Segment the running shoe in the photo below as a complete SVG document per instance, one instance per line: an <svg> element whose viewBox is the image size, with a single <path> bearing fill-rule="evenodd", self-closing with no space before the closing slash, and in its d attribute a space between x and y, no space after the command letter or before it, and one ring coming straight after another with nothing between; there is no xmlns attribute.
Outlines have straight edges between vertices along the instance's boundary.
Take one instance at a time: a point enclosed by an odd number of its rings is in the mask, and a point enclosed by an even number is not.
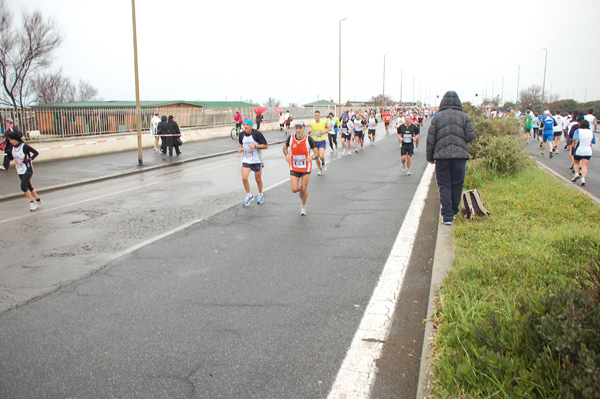
<svg viewBox="0 0 600 399"><path fill-rule="evenodd" d="M574 163L572 162L569 168L571 170L575 169L574 168Z"/></svg>
<svg viewBox="0 0 600 399"><path fill-rule="evenodd" d="M407 176L410 176L411 174L410 170L407 170L406 173Z"/></svg>
<svg viewBox="0 0 600 399"><path fill-rule="evenodd" d="M452 222L448 222L450 221L446 222L443 222L443 225L450 226L452 226Z"/></svg>
<svg viewBox="0 0 600 399"><path fill-rule="evenodd" d="M35 211L37 208L34 202L32 201L31 200L29 204L30 208L30 211Z"/></svg>
<svg viewBox="0 0 600 399"><path fill-rule="evenodd" d="M580 177L580 175L576 173L576 175L575 173L571 180L573 182L577 181Z"/></svg>
<svg viewBox="0 0 600 399"><path fill-rule="evenodd" d="M418 152L418 147L415 147L414 150L415 153Z"/></svg>
<svg viewBox="0 0 600 399"><path fill-rule="evenodd" d="M326 165L323 165L323 169L322 169L324 173L327 169Z"/></svg>
<svg viewBox="0 0 600 399"><path fill-rule="evenodd" d="M542 143L540 143L539 147L541 148L542 147Z"/></svg>
<svg viewBox="0 0 600 399"><path fill-rule="evenodd" d="M355 149L355 152L358 153L360 151L357 149Z"/></svg>
<svg viewBox="0 0 600 399"><path fill-rule="evenodd" d="M264 194L260 193L257 198L257 204L262 204L264 201Z"/></svg>
<svg viewBox="0 0 600 399"><path fill-rule="evenodd" d="M543 158L545 155L544 151L540 151L540 154Z"/></svg>
<svg viewBox="0 0 600 399"><path fill-rule="evenodd" d="M322 174L322 169L319 169L318 173L316 174L319 176L323 175Z"/></svg>
<svg viewBox="0 0 600 399"><path fill-rule="evenodd" d="M158 148L156 147L154 147L154 152L157 152L158 150Z"/></svg>
<svg viewBox="0 0 600 399"><path fill-rule="evenodd" d="M301 210L300 215L302 216L306 216L307 214L306 208L305 207L301 207Z"/></svg>
<svg viewBox="0 0 600 399"><path fill-rule="evenodd" d="M351 156L352 151L350 149L348 152L348 156Z"/></svg>
<svg viewBox="0 0 600 399"><path fill-rule="evenodd" d="M581 184L581 186L585 186L585 182L586 184L585 179L586 178L581 178L580 186Z"/></svg>
<svg viewBox="0 0 600 399"><path fill-rule="evenodd" d="M549 158L553 158L553 154L551 151L549 154Z"/></svg>
<svg viewBox="0 0 600 399"><path fill-rule="evenodd" d="M0 165L0 170L6 171L6 168L2 165Z"/></svg>
<svg viewBox="0 0 600 399"><path fill-rule="evenodd" d="M406 172L406 166L403 162L401 171L402 173Z"/></svg>
<svg viewBox="0 0 600 399"><path fill-rule="evenodd" d="M44 204L44 202L40 197L40 200L39 201L35 201L37 202L36 206L39 208L40 207Z"/></svg>
<svg viewBox="0 0 600 399"><path fill-rule="evenodd" d="M332 150L331 148L330 153L333 154L334 152L333 148Z"/></svg>
<svg viewBox="0 0 600 399"><path fill-rule="evenodd" d="M245 207L249 205L252 200L254 200L254 196L252 195L248 196L246 196L245 200L243 202L243 206Z"/></svg>

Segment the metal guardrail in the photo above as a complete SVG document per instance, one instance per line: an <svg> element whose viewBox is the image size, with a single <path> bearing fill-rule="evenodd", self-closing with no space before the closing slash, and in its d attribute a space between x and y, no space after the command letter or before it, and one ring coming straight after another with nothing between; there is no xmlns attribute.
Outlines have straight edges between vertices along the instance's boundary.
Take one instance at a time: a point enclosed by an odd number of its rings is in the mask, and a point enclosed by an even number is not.
<svg viewBox="0 0 600 399"><path fill-rule="evenodd" d="M0 109L1 129L4 130L4 119L10 117L20 129L30 138L49 139L73 137L106 135L137 131L136 120L136 108L30 108L23 111L11 109ZM150 122L154 114L158 112L162 115L173 115L181 128L224 126L233 125L235 112L239 110L243 118L255 121L256 115L251 108L228 109L216 108L199 108L187 109L178 108L174 109L146 108L141 108L142 131L148 131L150 127ZM263 114L263 122L273 122L279 120L279 113L273 113L276 108L288 110L294 118L308 118L313 116L313 108L293 107L269 107Z"/></svg>

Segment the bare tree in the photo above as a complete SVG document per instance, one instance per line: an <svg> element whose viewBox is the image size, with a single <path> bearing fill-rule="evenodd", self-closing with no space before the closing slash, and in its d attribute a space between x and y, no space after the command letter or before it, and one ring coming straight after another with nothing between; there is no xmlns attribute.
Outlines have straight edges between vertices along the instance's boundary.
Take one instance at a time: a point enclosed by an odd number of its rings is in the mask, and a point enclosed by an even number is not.
<svg viewBox="0 0 600 399"><path fill-rule="evenodd" d="M270 97L269 98L264 104L265 107L276 107L280 106L280 100Z"/></svg>
<svg viewBox="0 0 600 399"><path fill-rule="evenodd" d="M520 101L522 105L526 108L530 108L530 109L536 105L541 104L542 100L542 87L539 85L532 85L520 91L519 96Z"/></svg>
<svg viewBox="0 0 600 399"><path fill-rule="evenodd" d="M90 101L96 99L99 91L88 82L80 80L77 90L77 96L75 101Z"/></svg>
<svg viewBox="0 0 600 399"><path fill-rule="evenodd" d="M33 102L41 104L68 102L74 99L77 90L73 85L68 78L64 77L61 70L55 71L57 72L46 74L41 74L32 79L31 87Z"/></svg>
<svg viewBox="0 0 600 399"><path fill-rule="evenodd" d="M22 28L13 29L13 13L7 8L5 1L0 0L0 78L4 91L0 96L0 103L11 106L16 109L24 109L30 101L30 89L31 77L37 69L48 66L51 62L53 52L63 43L63 36L53 20L45 20L39 10L29 14L26 10L22 12Z"/></svg>

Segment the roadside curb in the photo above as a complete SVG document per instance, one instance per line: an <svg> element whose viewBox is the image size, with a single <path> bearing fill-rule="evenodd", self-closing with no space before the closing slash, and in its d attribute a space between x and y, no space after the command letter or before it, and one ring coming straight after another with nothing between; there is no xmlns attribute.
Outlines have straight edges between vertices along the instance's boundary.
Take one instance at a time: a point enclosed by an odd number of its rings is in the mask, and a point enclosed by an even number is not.
<svg viewBox="0 0 600 399"><path fill-rule="evenodd" d="M547 173L557 178L563 182L569 187L575 189L588 196L595 202L600 205L600 199L577 185L572 183L571 181L558 173L538 160L537 160L532 157L529 158L532 159L536 162L539 167Z"/></svg>
<svg viewBox="0 0 600 399"><path fill-rule="evenodd" d="M434 329L434 314L437 306L436 302L440 287L448 273L452 268L452 264L454 256L454 247L452 233L452 229L442 224L442 220L440 215L436 241L432 271L427 316L425 320L425 330L422 350L417 393L416 398L419 399L431 398L431 385L433 370L433 359L432 355L433 349L432 345L435 334Z"/></svg>
<svg viewBox="0 0 600 399"><path fill-rule="evenodd" d="M188 163L225 155L237 153L237 149L236 149L191 158L187 159L164 163L159 165L150 166L146 167L142 166L137 169L83 180L36 189L36 192L41 193L46 193L58 190L76 187L84 185L132 175L164 168L182 165ZM23 193L19 192L19 193L8 194L0 196L0 202L6 201L23 197ZM272 142L272 144L279 144L284 142L285 140Z"/></svg>

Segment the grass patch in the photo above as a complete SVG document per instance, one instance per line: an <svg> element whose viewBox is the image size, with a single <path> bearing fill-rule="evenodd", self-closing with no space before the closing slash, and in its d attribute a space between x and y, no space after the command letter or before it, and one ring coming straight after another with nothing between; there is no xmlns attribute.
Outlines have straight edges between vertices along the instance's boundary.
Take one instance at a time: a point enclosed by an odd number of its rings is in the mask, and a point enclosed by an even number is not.
<svg viewBox="0 0 600 399"><path fill-rule="evenodd" d="M564 316L559 306L582 306L596 317L600 312L600 308L590 295L570 294L572 290L579 289L578 275L587 271L590 264L600 253L600 208L590 199L529 164L518 173L507 176L487 176L475 180L491 215L472 222L458 218L453 228L455 251L454 268L444 281L436 314L437 330L434 354L435 376L434 395L444 398L519 398L600 397L597 386L586 382L600 377L600 355L590 350L600 343L600 325L577 323L566 332L579 328L592 334L582 335L584 341L575 344L564 337L565 331L545 331L561 324L561 320L586 318L575 312ZM570 342L569 351L564 348L561 339ZM567 370L581 379L577 380L566 374ZM582 347L573 349L576 344Z"/></svg>

